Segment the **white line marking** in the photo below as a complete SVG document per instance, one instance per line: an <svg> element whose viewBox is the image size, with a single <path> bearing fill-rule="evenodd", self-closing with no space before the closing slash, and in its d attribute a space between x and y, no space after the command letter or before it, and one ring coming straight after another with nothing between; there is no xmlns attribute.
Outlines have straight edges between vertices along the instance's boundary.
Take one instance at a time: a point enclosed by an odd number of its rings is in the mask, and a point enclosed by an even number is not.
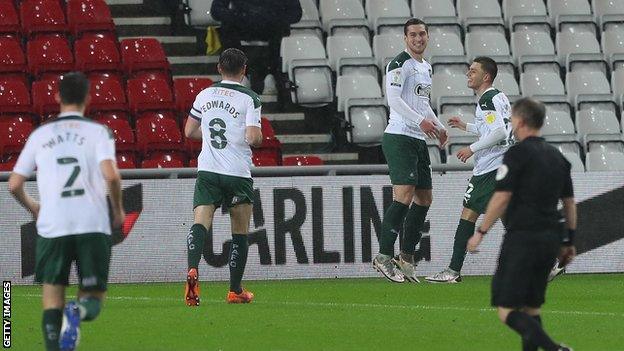
<svg viewBox="0 0 624 351"><path fill-rule="evenodd" d="M300 302L278 301L270 301L254 300L253 304L272 305L294 306L309 307L324 307L347 308L369 308L390 309L423 310L454 311L483 312L491 313L496 310L493 308L476 308L468 307L446 306L416 305L403 305L381 304L359 303L316 302ZM624 317L624 313L588 311L577 311L543 310L547 314L580 315L615 317ZM109 300L142 301L156 301L179 302L183 305L183 299L164 297L148 297L126 296L108 296L105 298ZM41 298L41 294L21 294L17 295L13 295L14 297L37 298ZM224 303L225 299L221 300L215 299L202 299L201 302L218 303Z"/></svg>

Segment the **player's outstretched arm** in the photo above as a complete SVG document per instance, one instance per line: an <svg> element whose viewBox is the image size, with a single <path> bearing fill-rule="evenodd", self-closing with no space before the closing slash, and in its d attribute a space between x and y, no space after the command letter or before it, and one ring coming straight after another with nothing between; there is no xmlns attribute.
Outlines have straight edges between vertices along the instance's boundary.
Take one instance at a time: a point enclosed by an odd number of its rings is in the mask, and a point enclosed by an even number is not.
<svg viewBox="0 0 624 351"><path fill-rule="evenodd" d="M38 217L39 210L40 206L38 202L28 195L24 190L24 184L27 179L26 177L20 174L13 172L10 177L8 182L9 186L9 190L16 200L24 207L30 211L35 219Z"/></svg>
<svg viewBox="0 0 624 351"><path fill-rule="evenodd" d="M194 118L190 116L187 119L184 132L185 132L185 136L190 139L197 140L202 140L201 123L201 122Z"/></svg>
<svg viewBox="0 0 624 351"><path fill-rule="evenodd" d="M122 203L121 181L121 177L116 165L115 161L108 159L100 162L101 171L107 183L110 197L113 215L113 227L118 228L122 226L124 220L125 214Z"/></svg>

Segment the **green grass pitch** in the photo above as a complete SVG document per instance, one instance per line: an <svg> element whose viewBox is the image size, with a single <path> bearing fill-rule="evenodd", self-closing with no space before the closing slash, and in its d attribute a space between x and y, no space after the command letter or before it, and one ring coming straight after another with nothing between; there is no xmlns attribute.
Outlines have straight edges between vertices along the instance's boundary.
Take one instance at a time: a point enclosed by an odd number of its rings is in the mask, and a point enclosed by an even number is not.
<svg viewBox="0 0 624 351"><path fill-rule="evenodd" d="M183 303L183 283L167 284L112 284L109 289L109 297L98 320L82 324L81 350L252 350L425 350L520 350L520 337L499 322L489 305L491 277L466 277L464 283L453 285L413 284L393 284L381 279L290 280L286 281L248 281L245 286L256 294L256 300L250 305L227 305L224 301L227 284L201 281L201 306L193 309ZM556 341L562 341L578 350L624 350L624 274L602 274L598 275L564 275L551 284L543 311L543 319L547 330ZM36 286L14 286L12 295L13 350L42 350L40 288ZM68 293L75 294L75 287L71 287Z"/></svg>

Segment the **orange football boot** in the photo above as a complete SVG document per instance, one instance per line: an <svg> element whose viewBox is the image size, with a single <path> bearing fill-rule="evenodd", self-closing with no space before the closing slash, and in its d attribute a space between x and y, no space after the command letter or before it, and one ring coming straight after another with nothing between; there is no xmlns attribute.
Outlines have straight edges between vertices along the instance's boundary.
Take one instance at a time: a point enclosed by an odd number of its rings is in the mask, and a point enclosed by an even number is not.
<svg viewBox="0 0 624 351"><path fill-rule="evenodd" d="M253 301L254 295L253 293L243 289L241 293L239 294L238 294L233 291L229 291L226 299L228 303L232 304L249 303Z"/></svg>
<svg viewBox="0 0 624 351"><path fill-rule="evenodd" d="M188 306L199 306L200 302L199 293L200 292L199 285L197 269L193 268L188 271L185 287L185 301Z"/></svg>

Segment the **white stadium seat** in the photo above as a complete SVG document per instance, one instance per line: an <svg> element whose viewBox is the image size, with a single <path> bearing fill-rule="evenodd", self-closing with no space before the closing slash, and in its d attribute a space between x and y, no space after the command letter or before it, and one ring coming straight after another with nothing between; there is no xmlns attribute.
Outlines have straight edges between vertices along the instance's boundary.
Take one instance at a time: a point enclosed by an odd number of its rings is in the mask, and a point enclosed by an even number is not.
<svg viewBox="0 0 624 351"><path fill-rule="evenodd" d="M613 68L615 61L624 61L624 25L619 25L617 26L609 26L606 31L602 31L601 42L601 46L605 59L609 62L609 66Z"/></svg>
<svg viewBox="0 0 624 351"><path fill-rule="evenodd" d="M555 48L549 32L529 29L530 30L515 31L511 33L511 50L516 61L516 62L525 55L555 55Z"/></svg>
<svg viewBox="0 0 624 351"><path fill-rule="evenodd" d="M334 29L341 27L346 27L352 29L355 27L360 27L368 33L368 26L362 4L359 0L320 0L319 5L319 14L320 14L324 30L329 35L334 34Z"/></svg>
<svg viewBox="0 0 624 351"><path fill-rule="evenodd" d="M600 46L594 33L590 31L575 32L571 31L563 31L556 34L556 47L560 65L562 66L566 65L567 61L568 55L573 54L596 54L600 53Z"/></svg>
<svg viewBox="0 0 624 351"><path fill-rule="evenodd" d="M503 0L502 3L503 7L503 11L505 22L507 27L510 27L511 21L513 17L522 16L546 16L547 14L545 5L543 0Z"/></svg>
<svg viewBox="0 0 624 351"><path fill-rule="evenodd" d="M499 70L497 76L494 81L493 86L503 92L509 96L520 95L520 89L515 77L513 70L509 71L504 69L504 66L499 66ZM508 67L510 65L504 65Z"/></svg>
<svg viewBox="0 0 624 351"><path fill-rule="evenodd" d="M497 0L457 0L456 4L457 8L458 16L463 24L468 18L483 17L498 18L502 18L501 8Z"/></svg>
<svg viewBox="0 0 624 351"><path fill-rule="evenodd" d="M587 147L589 143L600 141L622 141L622 137L619 124L616 116L614 112L610 111L595 109L587 109L576 112L576 123L579 140Z"/></svg>
<svg viewBox="0 0 624 351"><path fill-rule="evenodd" d="M377 80L370 76L344 75L337 78L336 90L337 98L337 108L338 112L344 112L346 107L346 101L351 98L382 98L381 89Z"/></svg>
<svg viewBox="0 0 624 351"><path fill-rule="evenodd" d="M604 73L600 71L594 71L579 70L575 71L569 72L566 75L566 88L569 102L576 108L584 99L582 95L597 95L595 94L611 95L611 91L609 83Z"/></svg>
<svg viewBox="0 0 624 351"><path fill-rule="evenodd" d="M431 17L456 17L456 13L454 4L454 0L411 0L411 7L413 17L422 18L420 19Z"/></svg>
<svg viewBox="0 0 624 351"><path fill-rule="evenodd" d="M607 152L603 153L599 152L590 152L586 154L586 167L587 171L624 171L624 153L618 152Z"/></svg>
<svg viewBox="0 0 624 351"><path fill-rule="evenodd" d="M454 65L450 66L437 66L433 75L433 81L431 95L431 101L434 106L438 106L437 110L440 111L439 101L440 97L447 96L473 96L474 94L473 90L467 87L466 74L465 66L461 65Z"/></svg>
<svg viewBox="0 0 624 351"><path fill-rule="evenodd" d="M545 64L543 65L529 65L525 71L520 74L520 87L524 96L545 95L565 95L565 91L564 84L559 74L559 66L555 64Z"/></svg>
<svg viewBox="0 0 624 351"><path fill-rule="evenodd" d="M405 49L405 42L402 35L390 34L378 34L373 37L373 53L377 64L382 72L385 72L385 68L388 62L398 55L402 51Z"/></svg>
<svg viewBox="0 0 624 351"><path fill-rule="evenodd" d="M188 5L192 10L186 17L186 21L188 25L193 26L198 26L202 27L219 25L219 22L214 19L211 14L211 8L213 0L188 0Z"/></svg>
<svg viewBox="0 0 624 351"><path fill-rule="evenodd" d="M376 0L372 1L366 1L365 7L369 28L376 33L379 33L379 28L383 26L398 26L402 28L405 22L411 17L408 3L404 0Z"/></svg>
<svg viewBox="0 0 624 351"><path fill-rule="evenodd" d="M325 48L319 38L315 36L290 36L282 39L280 50L280 54L282 58L282 72L286 73L289 69L289 62L295 59L322 59L326 58Z"/></svg>
<svg viewBox="0 0 624 351"><path fill-rule="evenodd" d="M558 142L573 141L577 139L576 137L575 128L570 115L566 112L562 110L547 109L543 127L542 128L542 134L545 139L550 142Z"/></svg>
<svg viewBox="0 0 624 351"><path fill-rule="evenodd" d="M558 16L567 15L590 15L591 11L590 6L588 0L568 0L564 1L560 0L547 0L548 13L550 17L551 23L554 27Z"/></svg>
<svg viewBox="0 0 624 351"><path fill-rule="evenodd" d="M338 111L345 112L345 116L353 128L348 135L349 141L357 144L368 145L372 145L379 144L387 123L387 110L381 97L381 89L376 80L370 76L359 76L349 75L338 77L336 86Z"/></svg>
<svg viewBox="0 0 624 351"><path fill-rule="evenodd" d="M470 60L478 56L509 56L510 54L509 46L504 34L498 31L475 31L467 33L465 43L468 59Z"/></svg>
<svg viewBox="0 0 624 351"><path fill-rule="evenodd" d="M344 58L353 58L372 57L372 51L367 39L360 35L336 35L327 37L327 52L330 63L330 65L334 71L338 71L338 65L340 60Z"/></svg>
<svg viewBox="0 0 624 351"><path fill-rule="evenodd" d="M624 69L621 68L616 70L611 73L611 84L613 92L614 98L620 106L624 103L622 100L624 95Z"/></svg>
<svg viewBox="0 0 624 351"><path fill-rule="evenodd" d="M571 171L574 172L584 172L585 170L585 166L583 162L577 153L571 152L564 152L563 155L571 164Z"/></svg>
<svg viewBox="0 0 624 351"><path fill-rule="evenodd" d="M433 26L429 28L429 42L424 55L429 58L436 56L464 56L464 47L462 43L460 34L448 27L444 26Z"/></svg>

